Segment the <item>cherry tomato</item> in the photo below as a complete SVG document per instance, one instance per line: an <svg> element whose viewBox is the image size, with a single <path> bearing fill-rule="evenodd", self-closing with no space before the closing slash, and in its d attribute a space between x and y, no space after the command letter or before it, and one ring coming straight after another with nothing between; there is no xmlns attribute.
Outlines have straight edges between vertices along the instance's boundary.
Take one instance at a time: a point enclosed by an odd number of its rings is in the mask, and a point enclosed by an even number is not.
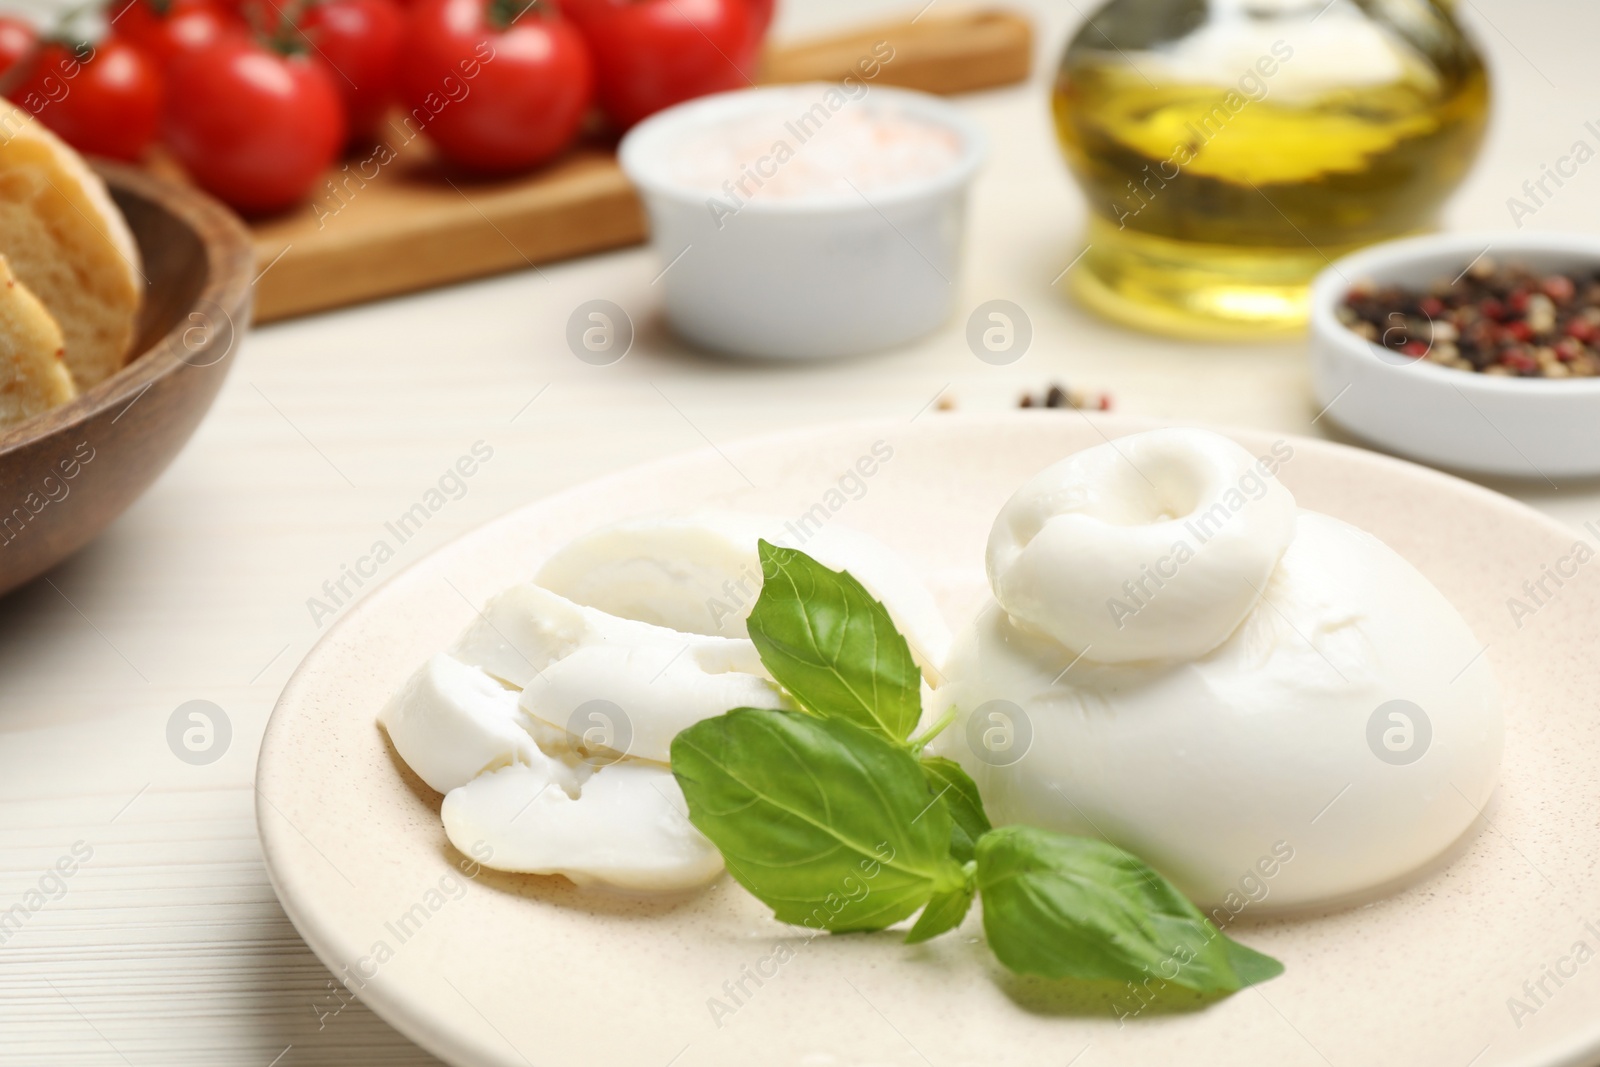
<svg viewBox="0 0 1600 1067"><path fill-rule="evenodd" d="M553 9L541 3L523 7L522 0L416 0L401 57L402 99L413 121L428 118L422 127L447 160L463 168L492 174L528 169L555 156L573 142L594 94L593 65L581 35Z"/></svg>
<svg viewBox="0 0 1600 1067"><path fill-rule="evenodd" d="M775 0L747 0L750 26L749 36L752 54L758 58L760 50L763 45L775 13Z"/></svg>
<svg viewBox="0 0 1600 1067"><path fill-rule="evenodd" d="M46 41L18 69L19 79L12 98L69 144L83 153L133 161L140 158L157 133L162 99L161 76L152 62L137 48L113 35L96 45Z"/></svg>
<svg viewBox="0 0 1600 1067"><path fill-rule="evenodd" d="M352 138L370 139L375 136L395 98L400 45L405 29L405 17L392 0L323 0L308 9L300 21L300 29L310 43L312 56L326 64L344 103Z"/></svg>
<svg viewBox="0 0 1600 1067"><path fill-rule="evenodd" d="M203 48L222 38L243 35L247 27L242 17L235 9L214 0L115 0L106 15L114 32L143 50L164 70L178 54Z"/></svg>
<svg viewBox="0 0 1600 1067"><path fill-rule="evenodd" d="M4 76L19 60L31 53L38 41L38 32L30 22L13 16L0 16L0 76Z"/></svg>
<svg viewBox="0 0 1600 1067"><path fill-rule="evenodd" d="M757 54L766 36L775 12L776 0L744 0L747 16L751 46ZM614 6L617 0L556 0L563 13L583 24L586 17L607 7Z"/></svg>
<svg viewBox="0 0 1600 1067"><path fill-rule="evenodd" d="M626 128L661 109L694 97L747 86L754 65L759 38L751 38L751 13L745 0L641 0L632 3L613 0L575 0L578 16L594 54L601 103L616 125Z"/></svg>
<svg viewBox="0 0 1600 1067"><path fill-rule="evenodd" d="M566 17L582 24L590 13L602 7L610 5L614 0L556 0L556 5Z"/></svg>
<svg viewBox="0 0 1600 1067"><path fill-rule="evenodd" d="M230 38L178 58L169 72L163 138L176 159L199 185L243 212L258 214L284 209L303 199L336 159L345 142L346 129L342 103L326 69L303 54L285 56L242 38Z"/></svg>

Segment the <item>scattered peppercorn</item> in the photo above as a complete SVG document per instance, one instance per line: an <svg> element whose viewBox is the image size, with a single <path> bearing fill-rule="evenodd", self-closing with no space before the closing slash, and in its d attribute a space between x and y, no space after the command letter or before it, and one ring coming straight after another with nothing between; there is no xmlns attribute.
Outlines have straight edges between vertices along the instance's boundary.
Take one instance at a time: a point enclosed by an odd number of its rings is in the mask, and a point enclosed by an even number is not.
<svg viewBox="0 0 1600 1067"><path fill-rule="evenodd" d="M1068 408L1072 409L1110 411L1113 403L1109 394L1090 394L1054 383L1050 383L1045 392L1037 396L1031 393L1023 393L1018 402L1018 408Z"/></svg>
<svg viewBox="0 0 1600 1067"><path fill-rule="evenodd" d="M1425 292L1398 286L1378 286L1362 281L1353 285L1336 313L1342 324L1361 337L1397 354L1395 358L1426 360L1447 367L1499 376L1563 378L1600 376L1600 271L1540 274L1518 265L1500 266L1482 256L1453 280L1439 280Z"/></svg>

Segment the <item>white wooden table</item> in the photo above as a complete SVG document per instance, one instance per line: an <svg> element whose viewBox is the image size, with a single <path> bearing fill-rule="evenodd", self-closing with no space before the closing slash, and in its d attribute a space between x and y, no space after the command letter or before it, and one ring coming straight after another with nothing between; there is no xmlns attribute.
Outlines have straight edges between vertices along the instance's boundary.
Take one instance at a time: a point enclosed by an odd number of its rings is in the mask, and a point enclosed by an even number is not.
<svg viewBox="0 0 1600 1067"><path fill-rule="evenodd" d="M1021 391L1054 380L1113 393L1118 411L1315 434L1302 345L1192 347L1132 334L1089 318L1051 287L1078 251L1083 209L1051 141L1045 88L1077 6L1034 0L1041 28L1038 72L1031 85L969 97L962 105L993 134L993 158L977 185L961 317L941 333L905 350L845 364L766 366L709 359L675 344L659 324L656 259L636 249L258 330L245 340L221 398L187 450L149 492L91 548L44 579L0 601L0 913L20 902L30 914L15 932L0 928L0 1065L396 1065L434 1062L357 1003L336 1013L330 976L298 938L269 889L255 837L251 788L257 745L279 688L320 632L307 605L479 440L494 456L380 571L383 578L465 530L536 497L641 460L772 430L851 417L932 418L931 401L942 393L964 409L1009 407ZM1507 198L1586 133L1583 122L1600 114L1600 7L1573 0L1466 0L1464 15L1493 59L1497 112L1483 160L1447 215L1452 228L1509 228ZM638 323L636 348L618 365L594 368L572 357L562 337L571 310L594 297L622 304ZM972 357L962 337L964 311L995 297L1021 304L1036 329L1032 350L1017 364L994 368ZM233 736L220 760L200 767L178 760L165 739L169 715L196 698L224 708ZM1534 229L1596 229L1599 164L1583 170L1526 225ZM779 32L796 34L906 6L901 0L789 0ZM1600 485L1497 485L1574 525L1600 517ZM59 883L44 873L75 847L89 858Z"/></svg>

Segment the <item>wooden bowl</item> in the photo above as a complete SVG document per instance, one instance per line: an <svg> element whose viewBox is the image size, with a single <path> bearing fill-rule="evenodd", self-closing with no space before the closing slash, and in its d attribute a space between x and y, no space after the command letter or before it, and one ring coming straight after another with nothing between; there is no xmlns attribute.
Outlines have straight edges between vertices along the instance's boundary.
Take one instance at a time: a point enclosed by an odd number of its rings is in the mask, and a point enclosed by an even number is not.
<svg viewBox="0 0 1600 1067"><path fill-rule="evenodd" d="M152 483L189 438L217 393L249 321L254 258L247 230L225 207L192 189L129 167L96 164L137 240L148 285L133 351L138 353L123 369L69 403L0 434L0 594L34 578L88 543Z"/></svg>

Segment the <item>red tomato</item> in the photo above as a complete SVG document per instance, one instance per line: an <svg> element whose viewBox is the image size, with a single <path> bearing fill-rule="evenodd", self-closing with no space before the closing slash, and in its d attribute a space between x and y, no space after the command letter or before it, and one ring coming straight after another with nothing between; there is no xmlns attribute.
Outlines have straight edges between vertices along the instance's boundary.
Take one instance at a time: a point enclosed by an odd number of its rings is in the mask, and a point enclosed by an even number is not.
<svg viewBox="0 0 1600 1067"><path fill-rule="evenodd" d="M661 109L694 97L747 86L754 67L759 37L752 37L748 0L641 0L632 3L613 0L572 0L595 57L601 102L615 123L625 129Z"/></svg>
<svg viewBox="0 0 1600 1067"><path fill-rule="evenodd" d="M550 159L572 143L595 91L592 63L580 33L543 4L508 10L504 0L416 0L401 58L402 100L410 112L407 121L423 128L447 160L463 168L492 174L524 170Z"/></svg>
<svg viewBox="0 0 1600 1067"><path fill-rule="evenodd" d="M18 60L29 54L38 42L38 34L33 24L23 19L10 16L0 16L0 77L14 66Z"/></svg>
<svg viewBox="0 0 1600 1067"><path fill-rule="evenodd" d="M774 16L776 0L744 0L749 26L749 39L754 50L758 54ZM582 23L586 18L596 12L615 5L618 0L556 0L563 13Z"/></svg>
<svg viewBox="0 0 1600 1067"><path fill-rule="evenodd" d="M214 0L114 0L107 14L112 28L117 34L142 49L163 69L170 65L176 56L187 51L203 48L220 39L243 34L246 28L244 21L236 10Z"/></svg>
<svg viewBox="0 0 1600 1067"><path fill-rule="evenodd" d="M775 0L746 0L750 18L750 38L754 54L758 56L760 49L764 42L775 13Z"/></svg>
<svg viewBox="0 0 1600 1067"><path fill-rule="evenodd" d="M85 43L71 46L57 41L43 43L21 70L12 98L73 147L84 153L136 161L154 138L159 121L162 96L161 78L152 61L136 48L114 35L95 46Z"/></svg>
<svg viewBox="0 0 1600 1067"><path fill-rule="evenodd" d="M565 16L581 24L590 13L602 7L609 6L614 0L556 0L556 5Z"/></svg>
<svg viewBox="0 0 1600 1067"><path fill-rule="evenodd" d="M304 198L338 156L344 144L346 130L342 104L326 68L303 55L283 56L244 38L222 40L208 48L181 56L169 73L163 134L172 154L198 184L241 211L260 214L285 209Z"/></svg>
<svg viewBox="0 0 1600 1067"><path fill-rule="evenodd" d="M370 139L375 136L395 98L399 52L405 29L405 17L392 0L323 0L308 9L300 21L300 27L311 46L311 54L326 64L345 105L352 138Z"/></svg>

